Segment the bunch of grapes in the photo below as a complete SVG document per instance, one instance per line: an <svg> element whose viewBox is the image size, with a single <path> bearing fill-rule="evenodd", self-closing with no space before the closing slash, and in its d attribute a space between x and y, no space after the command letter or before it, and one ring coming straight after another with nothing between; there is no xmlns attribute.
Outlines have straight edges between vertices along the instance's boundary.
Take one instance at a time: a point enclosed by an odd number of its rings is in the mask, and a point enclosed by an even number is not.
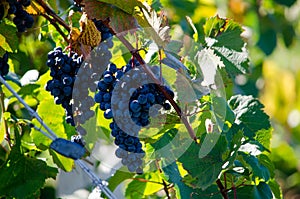
<svg viewBox="0 0 300 199"><path fill-rule="evenodd" d="M170 104L166 102L166 98L159 89L159 85L152 83L147 74L140 69L140 65L134 58L126 65L119 69L116 65L111 63L107 69L103 74L98 84L98 88L99 92L95 95L95 101L100 104L100 109L104 111L104 117L107 119L113 119L112 123L110 124L111 134L115 139L115 144L120 147L116 151L116 156L122 159L122 164L127 166L129 171L133 172L142 173L142 168L144 152L142 149L142 145L138 137L141 127L147 126L150 122L150 117L149 115L151 108L154 104L158 104L168 110L172 107ZM166 86L160 86L172 97L174 97L174 93ZM118 95L113 95L113 93Z"/></svg>
<svg viewBox="0 0 300 199"><path fill-rule="evenodd" d="M24 10L24 7L26 7L30 5L31 1L29 0L18 0L20 1L14 0L8 0L9 5L10 7L8 11L8 14L14 14L15 16L13 19L14 24L17 26L18 32L25 32L26 28L31 28L33 25L34 21L33 17Z"/></svg>
<svg viewBox="0 0 300 199"><path fill-rule="evenodd" d="M66 111L66 121L72 125L75 126L72 109L72 103L71 105L73 86L75 81L75 77L82 63L82 57L77 55L76 53L72 53L68 56L67 54L63 53L61 47L56 47L54 50L49 52L48 55L47 66L50 67L50 76L53 78L47 82L46 89L48 91L55 97L55 103L61 105Z"/></svg>
<svg viewBox="0 0 300 199"><path fill-rule="evenodd" d="M0 75L3 76L7 75L9 71L8 58L8 54L7 52L2 56L4 57L0 58Z"/></svg>

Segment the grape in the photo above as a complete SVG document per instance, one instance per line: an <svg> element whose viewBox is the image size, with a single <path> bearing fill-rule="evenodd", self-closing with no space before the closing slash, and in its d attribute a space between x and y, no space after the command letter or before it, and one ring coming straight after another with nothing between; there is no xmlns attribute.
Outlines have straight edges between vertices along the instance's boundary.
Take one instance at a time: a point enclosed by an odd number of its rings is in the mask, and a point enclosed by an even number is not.
<svg viewBox="0 0 300 199"><path fill-rule="evenodd" d="M7 75L9 71L9 66L7 62L8 62L8 54L6 51L2 58L0 58L0 75L3 76Z"/></svg>
<svg viewBox="0 0 300 199"><path fill-rule="evenodd" d="M33 26L34 22L34 21L33 17L24 10L24 7L28 7L31 3L31 1L29 0L21 0L19 1L15 0L11 0L10 2L9 0L9 5L8 14L14 14L15 16L13 19L13 21L16 26L18 30L18 32L25 32L27 28L31 28Z"/></svg>

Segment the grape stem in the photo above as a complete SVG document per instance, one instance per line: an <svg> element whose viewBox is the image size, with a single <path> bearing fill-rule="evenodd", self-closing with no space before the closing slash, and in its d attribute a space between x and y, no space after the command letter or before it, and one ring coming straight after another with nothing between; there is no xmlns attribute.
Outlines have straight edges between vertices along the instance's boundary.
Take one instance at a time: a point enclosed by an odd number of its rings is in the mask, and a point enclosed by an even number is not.
<svg viewBox="0 0 300 199"><path fill-rule="evenodd" d="M219 178L216 182L224 199L229 199L227 193L227 191L223 185L220 179Z"/></svg>
<svg viewBox="0 0 300 199"><path fill-rule="evenodd" d="M161 83L156 77L146 64L142 57L140 55L138 51L139 50L134 49L134 48L126 39L123 35L120 35L116 34L112 29L111 31L125 46L138 61L141 64L143 68L150 77L156 84L161 85ZM180 108L176 102L173 99L166 91L163 87L159 86L159 90L161 91L171 104L174 108L178 115L181 119L189 133L190 137L195 141L197 142L197 139L194 131L188 121L186 115L183 114Z"/></svg>

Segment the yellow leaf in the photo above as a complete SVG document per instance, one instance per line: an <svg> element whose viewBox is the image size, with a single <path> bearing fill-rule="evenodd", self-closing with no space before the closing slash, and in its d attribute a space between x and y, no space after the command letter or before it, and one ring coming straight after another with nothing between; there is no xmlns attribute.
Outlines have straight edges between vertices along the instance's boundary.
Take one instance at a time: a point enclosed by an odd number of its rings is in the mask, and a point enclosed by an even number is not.
<svg viewBox="0 0 300 199"><path fill-rule="evenodd" d="M26 6L26 10L29 14L34 15L44 14L45 12L44 8L35 2L33 1L31 1L31 3L27 8Z"/></svg>
<svg viewBox="0 0 300 199"><path fill-rule="evenodd" d="M72 28L69 35L69 39L71 39L73 41L77 41L78 37L80 36L80 32L78 28L74 27L76 28Z"/></svg>

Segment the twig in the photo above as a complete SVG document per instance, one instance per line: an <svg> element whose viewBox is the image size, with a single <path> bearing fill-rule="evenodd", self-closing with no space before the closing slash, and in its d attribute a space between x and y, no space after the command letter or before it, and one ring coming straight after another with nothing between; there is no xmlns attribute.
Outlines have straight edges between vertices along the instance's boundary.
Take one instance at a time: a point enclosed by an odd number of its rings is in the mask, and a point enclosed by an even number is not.
<svg viewBox="0 0 300 199"><path fill-rule="evenodd" d="M223 185L220 179L219 178L216 182L222 195L224 199L229 199L227 193L227 191Z"/></svg>
<svg viewBox="0 0 300 199"><path fill-rule="evenodd" d="M67 37L57 24L56 24L54 19L43 13L41 15L49 21L56 29L60 34L61 36L62 34L62 36L67 43L69 43L69 39Z"/></svg>
<svg viewBox="0 0 300 199"><path fill-rule="evenodd" d="M70 32L71 29L70 28L67 23L56 14L43 0L36 0L36 3L37 1L40 5L41 6L42 6L46 13L53 17L55 21L56 21L61 25L68 31Z"/></svg>
<svg viewBox="0 0 300 199"><path fill-rule="evenodd" d="M145 63L143 59L140 55L138 51L127 41L123 35L119 35L114 33L116 37L120 40L131 53L139 62L142 66L143 68L150 77L156 84L161 85L161 83L156 77L153 73ZM190 137L196 141L197 141L197 139L194 131L188 121L186 116L183 114L180 108L176 102L173 99L166 91L166 90L159 86L159 90L161 91L171 104L174 108L178 115L181 119L189 133Z"/></svg>

